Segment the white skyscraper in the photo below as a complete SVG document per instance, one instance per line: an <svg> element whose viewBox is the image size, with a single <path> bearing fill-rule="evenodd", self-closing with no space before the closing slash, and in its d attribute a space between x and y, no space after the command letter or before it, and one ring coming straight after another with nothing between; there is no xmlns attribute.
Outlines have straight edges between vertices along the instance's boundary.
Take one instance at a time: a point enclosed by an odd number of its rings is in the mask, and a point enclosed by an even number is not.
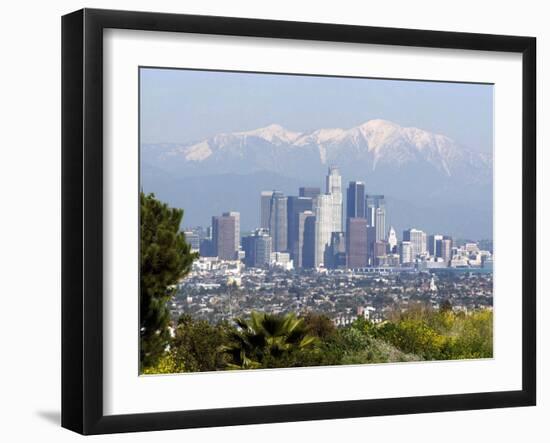
<svg viewBox="0 0 550 443"><path fill-rule="evenodd" d="M386 227L385 222L386 214L385 207L380 207L375 209L375 219L376 237L376 241L385 241Z"/></svg>
<svg viewBox="0 0 550 443"><path fill-rule="evenodd" d="M398 242L396 233L395 229L391 226L388 233L388 238L387 240L389 248L389 251L392 252L396 251L396 249Z"/></svg>
<svg viewBox="0 0 550 443"><path fill-rule="evenodd" d="M399 252L400 256L400 260L402 264L408 264L412 263L414 259L413 256L412 243L409 241L402 241L400 244L400 248Z"/></svg>
<svg viewBox="0 0 550 443"><path fill-rule="evenodd" d="M327 194L317 196L315 204L315 259L314 266L318 267L324 263L325 250L329 247L332 232L340 232L338 231L333 231L333 204L332 195Z"/></svg>
<svg viewBox="0 0 550 443"><path fill-rule="evenodd" d="M334 166L330 166L326 178L326 194L330 195L331 199L332 225L331 232L343 232L343 206L342 183L342 179L338 167Z"/></svg>
<svg viewBox="0 0 550 443"><path fill-rule="evenodd" d="M403 231L403 240L411 243L413 258L415 258L419 255L423 254L427 252L427 234L423 231L413 228Z"/></svg>

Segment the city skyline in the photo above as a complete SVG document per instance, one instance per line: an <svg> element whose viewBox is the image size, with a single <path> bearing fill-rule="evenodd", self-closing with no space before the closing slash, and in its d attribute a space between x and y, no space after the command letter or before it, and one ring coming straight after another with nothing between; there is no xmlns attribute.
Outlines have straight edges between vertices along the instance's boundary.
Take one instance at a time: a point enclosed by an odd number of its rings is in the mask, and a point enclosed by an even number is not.
<svg viewBox="0 0 550 443"><path fill-rule="evenodd" d="M453 237L447 233L429 233L413 227L404 230L400 240L393 226L386 226L386 199L384 195L366 193L364 182L350 181L346 190L346 213L344 209L343 188L338 166L332 165L328 169L325 179L325 193L318 188L299 187L297 195L287 195L277 190L260 192L257 228L245 235L239 231L241 217L238 211L226 211L221 216L213 215L210 229L211 237L193 239L194 249L199 250L202 256L213 257L223 260L240 260L252 267L281 266L287 269L314 268L343 268L350 269L372 267L409 267L422 266L429 268L479 266L492 262L492 252L480 250L476 242L470 243L470 251L467 246L465 255L453 245ZM186 232L195 237L195 232L191 229Z"/></svg>
<svg viewBox="0 0 550 443"><path fill-rule="evenodd" d="M203 371L479 358L492 357L493 275L493 85L302 75L140 68L139 162L140 216L140 319L145 325L140 351L148 373Z"/></svg>

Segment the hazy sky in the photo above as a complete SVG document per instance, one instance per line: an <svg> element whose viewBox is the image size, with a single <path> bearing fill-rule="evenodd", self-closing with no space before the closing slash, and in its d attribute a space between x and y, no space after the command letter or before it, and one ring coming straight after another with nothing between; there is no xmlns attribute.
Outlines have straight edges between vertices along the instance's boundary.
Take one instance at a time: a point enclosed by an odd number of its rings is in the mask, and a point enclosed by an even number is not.
<svg viewBox="0 0 550 443"><path fill-rule="evenodd" d="M412 126L449 136L470 149L486 152L492 150L493 126L493 86L489 85L304 76L216 72L141 68L141 138L144 143L167 142L191 142L223 132L249 130L277 123L292 131L304 132L322 128L340 127L346 129L376 118L390 120L402 126Z"/></svg>

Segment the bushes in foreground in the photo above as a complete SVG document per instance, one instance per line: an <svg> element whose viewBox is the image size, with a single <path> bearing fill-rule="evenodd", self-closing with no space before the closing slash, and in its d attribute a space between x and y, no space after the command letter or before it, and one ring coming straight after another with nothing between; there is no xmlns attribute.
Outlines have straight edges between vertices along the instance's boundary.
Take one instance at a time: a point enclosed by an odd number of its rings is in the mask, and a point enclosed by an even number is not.
<svg viewBox="0 0 550 443"><path fill-rule="evenodd" d="M405 310L397 310L389 316L389 320L376 324L360 317L347 327L336 328L327 316L315 314L298 317L294 314L279 315L254 313L247 319L238 319L232 324L226 322L216 325L184 315L179 319L169 348L155 365L144 368L146 374L209 371L240 369L272 368L398 362L422 360L440 360L482 358L492 358L492 310L482 310L470 313L456 313L447 308L437 311L418 306Z"/></svg>

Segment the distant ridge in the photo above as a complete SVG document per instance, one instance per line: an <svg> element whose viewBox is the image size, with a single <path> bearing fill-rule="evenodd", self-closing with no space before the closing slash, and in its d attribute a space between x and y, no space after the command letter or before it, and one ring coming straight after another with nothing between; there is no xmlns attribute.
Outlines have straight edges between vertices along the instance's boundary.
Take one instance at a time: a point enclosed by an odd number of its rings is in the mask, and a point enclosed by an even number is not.
<svg viewBox="0 0 550 443"><path fill-rule="evenodd" d="M435 224L429 217L446 210L453 214L452 228L467 236L492 236L492 155L473 151L444 135L412 127L403 127L387 120L375 119L349 129L335 128L321 128L307 133L293 132L276 123L252 130L218 134L192 143L143 144L141 152L142 173L145 189L164 189L173 180L181 181L194 177L207 177L219 187L232 187L230 182L219 183L219 175L254 176L249 185L254 187L259 174L270 173L281 180L267 189L284 188L286 179L306 185L322 186L327 166L334 164L340 166L345 184L350 180L365 180L367 192L387 194L418 209L415 213L420 214L414 224L425 225ZM241 200L240 204L250 205L249 212L255 211L256 200L245 204ZM409 223L404 219L394 221L399 226Z"/></svg>

